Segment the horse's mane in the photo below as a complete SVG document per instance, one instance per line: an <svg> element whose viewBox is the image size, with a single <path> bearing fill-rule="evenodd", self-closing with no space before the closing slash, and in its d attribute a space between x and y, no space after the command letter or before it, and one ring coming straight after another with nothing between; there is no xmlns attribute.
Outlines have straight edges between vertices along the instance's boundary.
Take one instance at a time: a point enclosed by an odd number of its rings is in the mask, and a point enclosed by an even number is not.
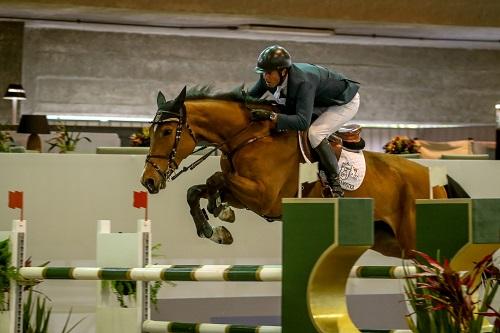
<svg viewBox="0 0 500 333"><path fill-rule="evenodd" d="M268 105L272 104L272 101L255 98L243 94L244 85L239 86L228 92L215 92L213 86L209 85L205 85L201 86L195 86L188 89L186 96L186 100L190 100L211 99L231 101L243 103L258 104L263 104Z"/></svg>

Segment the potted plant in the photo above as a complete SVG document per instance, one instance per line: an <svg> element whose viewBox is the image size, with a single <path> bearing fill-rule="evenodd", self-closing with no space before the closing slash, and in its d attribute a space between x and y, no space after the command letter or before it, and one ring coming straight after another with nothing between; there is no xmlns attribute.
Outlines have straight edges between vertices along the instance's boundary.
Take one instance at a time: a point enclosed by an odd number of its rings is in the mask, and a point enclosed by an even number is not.
<svg viewBox="0 0 500 333"><path fill-rule="evenodd" d="M500 270L493 265L491 253L475 265L473 270L464 274L454 271L446 259L442 265L435 259L421 252L415 251L416 256L413 262L417 269L417 274L407 276L405 290L409 302L414 313L406 318L410 329L415 333L481 333L486 316L494 318L493 332L500 332L500 313L491 305L498 289L498 283L500 279ZM481 301L477 295L481 293ZM477 292L482 288L482 293Z"/></svg>
<svg viewBox="0 0 500 333"><path fill-rule="evenodd" d="M87 137L81 135L81 133L69 132L65 125L61 124L62 125L58 125L58 131L57 136L46 141L50 146L49 151L57 147L60 153L65 153L74 151L79 141L83 139L91 143L91 139Z"/></svg>

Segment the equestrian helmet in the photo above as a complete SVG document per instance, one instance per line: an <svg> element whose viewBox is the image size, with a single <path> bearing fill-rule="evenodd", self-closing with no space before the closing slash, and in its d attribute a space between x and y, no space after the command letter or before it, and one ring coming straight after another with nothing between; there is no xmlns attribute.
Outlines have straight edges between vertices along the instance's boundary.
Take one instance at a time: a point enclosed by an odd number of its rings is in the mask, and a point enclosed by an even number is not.
<svg viewBox="0 0 500 333"><path fill-rule="evenodd" d="M258 73L262 73L267 71L278 70L285 68L289 68L292 64L291 57L288 51L284 48L278 45L273 45L264 49L260 54L257 61L257 65L254 70Z"/></svg>

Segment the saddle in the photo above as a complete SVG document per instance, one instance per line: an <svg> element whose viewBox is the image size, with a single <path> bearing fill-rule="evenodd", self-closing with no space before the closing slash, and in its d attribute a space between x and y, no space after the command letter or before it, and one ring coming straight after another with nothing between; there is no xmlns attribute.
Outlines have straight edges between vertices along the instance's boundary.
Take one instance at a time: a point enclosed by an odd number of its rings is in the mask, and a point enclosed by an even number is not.
<svg viewBox="0 0 500 333"><path fill-rule="evenodd" d="M357 124L350 124L340 128L340 129L328 137L328 140L335 153L338 161L342 151L342 149L357 152L361 151L365 146L365 142L361 136L361 126ZM299 141L300 149L302 152L303 163L308 161L312 163L317 161L317 159L310 144L307 131L301 131L299 134Z"/></svg>

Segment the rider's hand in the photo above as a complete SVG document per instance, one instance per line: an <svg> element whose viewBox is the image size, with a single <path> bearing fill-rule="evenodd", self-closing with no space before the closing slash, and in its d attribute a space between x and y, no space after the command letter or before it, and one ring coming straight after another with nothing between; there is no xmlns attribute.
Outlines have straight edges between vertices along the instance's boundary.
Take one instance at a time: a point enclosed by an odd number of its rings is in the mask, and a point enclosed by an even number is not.
<svg viewBox="0 0 500 333"><path fill-rule="evenodd" d="M259 110L252 110L251 113L251 119L255 121L275 120L277 115L273 112L268 110L257 109Z"/></svg>

